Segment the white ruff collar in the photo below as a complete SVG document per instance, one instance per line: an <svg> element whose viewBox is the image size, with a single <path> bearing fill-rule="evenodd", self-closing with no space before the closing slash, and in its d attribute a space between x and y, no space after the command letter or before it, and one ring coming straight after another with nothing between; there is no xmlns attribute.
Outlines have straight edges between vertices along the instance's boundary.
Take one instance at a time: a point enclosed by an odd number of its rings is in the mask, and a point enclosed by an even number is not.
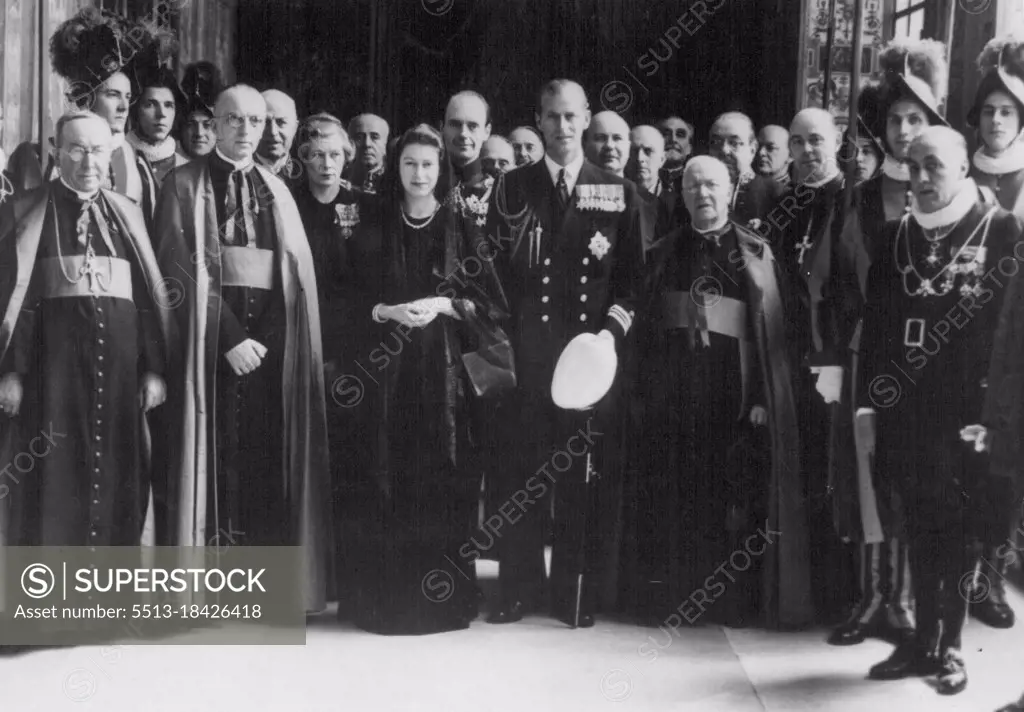
<svg viewBox="0 0 1024 712"><path fill-rule="evenodd" d="M963 218L977 203L979 194L977 185L973 179L968 178L964 180L960 190L947 206L931 213L921 213L915 200L912 209L912 214L916 222L924 229L933 229L954 224Z"/></svg>
<svg viewBox="0 0 1024 712"><path fill-rule="evenodd" d="M167 137L158 144L152 144L145 141L133 131L125 136L128 142L151 163L168 159L175 154L177 147L175 140L170 136Z"/></svg>
<svg viewBox="0 0 1024 712"><path fill-rule="evenodd" d="M910 182L909 168L906 163L902 163L891 157L890 155L886 154L882 166L882 172L891 179L902 182Z"/></svg>
<svg viewBox="0 0 1024 712"><path fill-rule="evenodd" d="M980 146L973 155L972 162L975 168L989 175L999 176L1024 169L1024 144L1019 135L1001 155L994 157L986 155Z"/></svg>

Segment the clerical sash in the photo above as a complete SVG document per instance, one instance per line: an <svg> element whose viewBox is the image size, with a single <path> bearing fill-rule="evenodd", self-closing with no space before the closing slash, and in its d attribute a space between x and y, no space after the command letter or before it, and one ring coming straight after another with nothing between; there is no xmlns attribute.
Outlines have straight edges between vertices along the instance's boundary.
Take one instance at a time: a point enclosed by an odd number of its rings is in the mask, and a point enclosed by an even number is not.
<svg viewBox="0 0 1024 712"><path fill-rule="evenodd" d="M109 297L133 301L131 266L129 262L121 258L92 257L88 264L84 255L75 255L56 258L44 258L39 260L37 268L41 271L44 299L75 297Z"/></svg>
<svg viewBox="0 0 1024 712"><path fill-rule="evenodd" d="M690 328L690 312L695 311L699 314L697 328L705 328L711 332L741 340L747 340L747 307L744 302L724 296L712 305L706 307L695 305L691 292L667 292L663 298L663 318L662 325L664 329Z"/></svg>
<svg viewBox="0 0 1024 712"><path fill-rule="evenodd" d="M270 250L246 247L232 246L221 246L222 269L221 286L243 287L272 290L274 282L274 251Z"/></svg>

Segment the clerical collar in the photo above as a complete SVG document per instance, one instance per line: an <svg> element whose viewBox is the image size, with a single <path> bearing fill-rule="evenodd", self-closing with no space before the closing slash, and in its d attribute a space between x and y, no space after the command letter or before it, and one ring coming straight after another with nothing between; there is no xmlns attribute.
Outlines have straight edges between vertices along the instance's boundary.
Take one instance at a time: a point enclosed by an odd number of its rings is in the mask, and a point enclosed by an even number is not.
<svg viewBox="0 0 1024 712"><path fill-rule="evenodd" d="M999 176L1024 169L1024 141L1019 134L1011 144L1001 155L994 157L987 155L980 146L973 155L972 162L975 168L989 175Z"/></svg>
<svg viewBox="0 0 1024 712"><path fill-rule="evenodd" d="M706 240L713 240L717 245L722 234L724 234L729 226L728 216L724 216L713 226L705 229L697 228L694 224L693 229Z"/></svg>
<svg viewBox="0 0 1024 712"><path fill-rule="evenodd" d="M890 179L906 183L910 181L909 168L906 163L899 162L888 154L886 154L881 168L884 175L888 176Z"/></svg>
<svg viewBox="0 0 1024 712"><path fill-rule="evenodd" d="M970 212L978 202L979 196L979 190L974 180L969 178L964 180L959 191L948 205L932 213L922 213L915 202L910 210L916 222L924 229L933 229L954 224L960 220Z"/></svg>
<svg viewBox="0 0 1024 712"><path fill-rule="evenodd" d="M287 154L277 161L272 161L264 157L259 154L255 154L254 157L259 164L271 171L274 175L278 175L284 168L288 164L289 158Z"/></svg>
<svg viewBox="0 0 1024 712"><path fill-rule="evenodd" d="M90 193L83 192L76 189L69 184L62 175L59 179L61 183L83 203L87 203L94 199L100 192L99 189Z"/></svg>
<svg viewBox="0 0 1024 712"><path fill-rule="evenodd" d="M244 171L253 165L253 161L251 157L242 161L236 161L229 158L217 147L215 149L215 155L231 167L233 171Z"/></svg>
<svg viewBox="0 0 1024 712"><path fill-rule="evenodd" d="M127 141L140 153L148 160L153 163L165 160L171 157L176 153L177 147L175 139L169 136L157 144L153 144L145 141L134 130L127 135Z"/></svg>
<svg viewBox="0 0 1024 712"><path fill-rule="evenodd" d="M823 178L815 181L806 180L801 183L803 185L810 188L818 188L832 181L839 176L839 168L834 164L830 164L830 169Z"/></svg>
<svg viewBox="0 0 1024 712"><path fill-rule="evenodd" d="M552 181L552 185L557 185L559 172L564 168L565 172L565 180L568 192L572 193L576 182L581 171L584 161L584 156L581 151L575 160L564 166L559 165L547 154L545 154L544 160Z"/></svg>

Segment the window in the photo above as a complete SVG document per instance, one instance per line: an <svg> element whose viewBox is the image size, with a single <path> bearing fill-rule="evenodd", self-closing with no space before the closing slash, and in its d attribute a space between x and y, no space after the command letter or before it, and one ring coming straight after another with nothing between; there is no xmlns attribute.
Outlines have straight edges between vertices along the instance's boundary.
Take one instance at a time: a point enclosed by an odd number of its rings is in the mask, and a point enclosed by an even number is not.
<svg viewBox="0 0 1024 712"><path fill-rule="evenodd" d="M893 37L906 37L912 39L921 39L925 24L925 18L928 4L927 0L923 1L905 0L896 0L896 7L893 17Z"/></svg>

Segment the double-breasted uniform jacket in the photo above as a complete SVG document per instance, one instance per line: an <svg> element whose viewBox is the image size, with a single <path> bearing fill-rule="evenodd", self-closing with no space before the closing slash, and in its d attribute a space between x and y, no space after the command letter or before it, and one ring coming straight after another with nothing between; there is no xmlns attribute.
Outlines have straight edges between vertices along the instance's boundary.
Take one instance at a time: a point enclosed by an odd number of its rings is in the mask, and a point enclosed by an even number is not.
<svg viewBox="0 0 1024 712"><path fill-rule="evenodd" d="M558 194L545 160L504 174L497 179L489 207L486 235L488 243L476 251L494 250L498 276L510 306L509 335L514 349L520 387L535 392L549 390L555 365L565 345L578 334L608 329L615 337L619 352L632 324L642 283L642 250L639 225L639 197L633 184L584 161L564 214L560 214Z"/></svg>

